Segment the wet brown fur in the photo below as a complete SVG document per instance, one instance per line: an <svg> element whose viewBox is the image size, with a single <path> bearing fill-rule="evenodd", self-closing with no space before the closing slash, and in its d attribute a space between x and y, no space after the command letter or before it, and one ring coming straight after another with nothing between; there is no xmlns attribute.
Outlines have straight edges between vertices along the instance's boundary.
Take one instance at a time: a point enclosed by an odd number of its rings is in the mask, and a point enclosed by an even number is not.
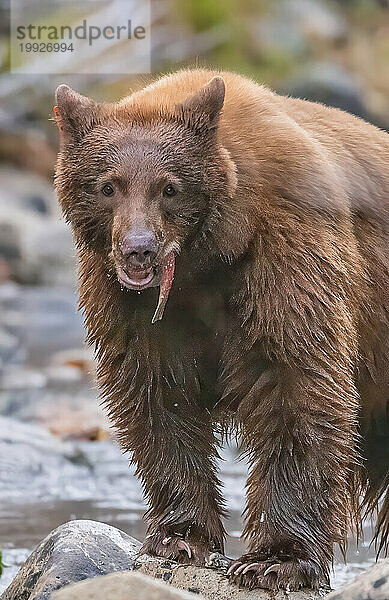
<svg viewBox="0 0 389 600"><path fill-rule="evenodd" d="M250 458L245 531L249 553L240 562L258 565L232 579L247 586L295 589L303 585L317 586L327 580L335 542L343 543L348 529L364 510L373 511L383 497L377 528L378 549L387 551L389 530L388 457L389 342L388 295L389 242L389 138L386 133L342 111L282 96L235 74L195 70L169 75L116 104L97 105L81 96L62 99L56 121L62 131L56 183L60 201L74 231L80 259L80 299L90 342L96 348L99 382L104 400L124 449L131 452L150 504L145 551L182 560L181 538L190 544L195 562L202 562L210 549L223 548L223 503L215 466L218 426L232 424L238 428ZM177 251L176 276L162 322L151 324L158 291L150 289L138 294L120 289L109 253L139 210ZM155 202L144 203L157 163L162 174L172 166L188 180L187 199L180 205L163 208ZM117 205L96 197L95 184L112 168L129 182ZM220 88L198 94L216 74L224 79L226 90L224 105L220 113ZM126 150L125 140L135 138L134 150ZM281 564L276 571L265 574L267 565Z"/></svg>

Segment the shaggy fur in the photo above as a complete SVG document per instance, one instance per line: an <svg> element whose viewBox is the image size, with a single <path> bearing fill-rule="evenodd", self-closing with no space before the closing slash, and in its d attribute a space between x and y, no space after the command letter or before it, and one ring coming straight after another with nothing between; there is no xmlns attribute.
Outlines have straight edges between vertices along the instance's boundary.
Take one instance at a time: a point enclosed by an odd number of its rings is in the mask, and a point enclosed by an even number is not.
<svg viewBox="0 0 389 600"><path fill-rule="evenodd" d="M201 564L212 549L223 549L223 504L215 464L218 424L237 426L250 459L245 531L249 552L231 567L231 580L250 587L298 589L327 582L335 542L343 544L348 528L383 499L377 522L377 549L387 551L389 528L388 468L389 464L389 322L388 315L389 135L342 111L279 95L238 75L197 70L169 75L117 103L99 105L62 85L57 92L56 120L62 136L56 181L60 203L73 229L79 253L80 299L90 342L96 349L99 381L104 401L124 449L131 452L150 504L144 552ZM127 266L119 251L122 238L140 218L158 236L159 248L154 266L156 278L167 252L176 253L176 275L162 321L150 324L157 300L156 288L137 292L122 288L116 277L117 268ZM175 196L166 198L160 186L172 181L178 190ZM106 198L100 190L107 180L115 186L114 196Z"/></svg>

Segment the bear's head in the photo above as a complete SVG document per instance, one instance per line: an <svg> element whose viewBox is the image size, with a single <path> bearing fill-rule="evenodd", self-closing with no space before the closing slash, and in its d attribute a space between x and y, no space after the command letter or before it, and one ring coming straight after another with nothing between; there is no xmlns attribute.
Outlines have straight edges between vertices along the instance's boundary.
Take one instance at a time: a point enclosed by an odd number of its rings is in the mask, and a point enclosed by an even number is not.
<svg viewBox="0 0 389 600"><path fill-rule="evenodd" d="M143 107L141 94L134 102L131 96L125 101L109 104L99 104L62 84L57 90L54 116L60 132L61 144L56 176L57 193L65 215L72 227L78 247L104 255L106 262L115 268L118 280L127 288L138 291L162 284L165 267L167 280L172 278L171 268L177 254L199 256L200 252L209 257L218 256L227 260L243 251L245 236L239 230L241 208L233 201L237 184L235 164L220 140L219 127L225 96L225 86L222 78L214 77L207 85L181 103L169 108L159 104L157 91L154 106Z"/></svg>

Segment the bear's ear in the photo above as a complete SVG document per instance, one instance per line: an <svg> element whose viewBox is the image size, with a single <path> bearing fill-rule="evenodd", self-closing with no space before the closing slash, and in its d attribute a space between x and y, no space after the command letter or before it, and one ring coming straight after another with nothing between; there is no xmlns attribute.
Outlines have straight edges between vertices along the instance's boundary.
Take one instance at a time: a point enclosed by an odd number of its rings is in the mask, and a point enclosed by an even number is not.
<svg viewBox="0 0 389 600"><path fill-rule="evenodd" d="M96 121L98 109L98 105L93 100L78 93L65 84L61 84L57 89L55 94L56 104L54 107L54 119L62 136L67 137L81 136L92 127Z"/></svg>
<svg viewBox="0 0 389 600"><path fill-rule="evenodd" d="M176 106L176 109L180 118L186 126L198 132L206 130L211 130L216 128L219 120L220 112L224 104L225 92L225 85L222 77L216 76L203 88L187 99L183 103Z"/></svg>

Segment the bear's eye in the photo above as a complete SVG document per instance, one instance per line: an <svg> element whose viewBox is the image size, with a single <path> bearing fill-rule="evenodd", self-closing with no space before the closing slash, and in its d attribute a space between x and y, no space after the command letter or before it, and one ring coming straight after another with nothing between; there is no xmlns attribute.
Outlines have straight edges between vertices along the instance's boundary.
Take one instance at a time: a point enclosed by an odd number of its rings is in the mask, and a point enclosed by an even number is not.
<svg viewBox="0 0 389 600"><path fill-rule="evenodd" d="M166 185L163 191L164 195L169 197L174 196L177 192L175 188L172 184L167 184L169 185Z"/></svg>
<svg viewBox="0 0 389 600"><path fill-rule="evenodd" d="M113 184L107 183L102 187L102 191L105 196L112 196L114 193L114 189L112 185Z"/></svg>

